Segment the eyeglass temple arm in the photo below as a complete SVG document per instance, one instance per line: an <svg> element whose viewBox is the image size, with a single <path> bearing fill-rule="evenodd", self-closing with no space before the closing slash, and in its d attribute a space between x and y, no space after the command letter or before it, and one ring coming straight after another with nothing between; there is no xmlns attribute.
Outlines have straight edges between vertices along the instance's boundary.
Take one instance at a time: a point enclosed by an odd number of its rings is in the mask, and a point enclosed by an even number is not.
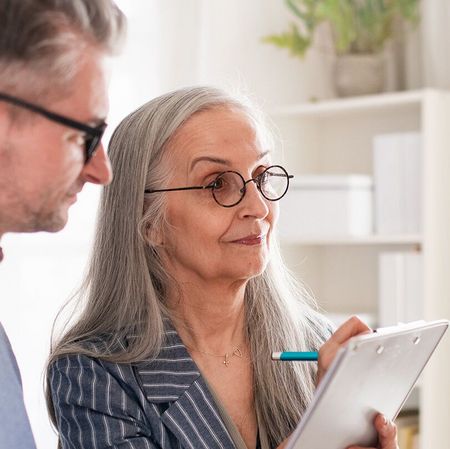
<svg viewBox="0 0 450 449"><path fill-rule="evenodd" d="M38 106L10 96L4 93L0 93L0 99L13 105L27 109L36 113L65 125L85 132L92 135L98 136L102 135L102 130L96 127L91 127L87 125L83 124L47 110Z"/></svg>
<svg viewBox="0 0 450 449"><path fill-rule="evenodd" d="M291 179L295 176L293 175L277 173L270 173L269 172L270 176L281 177L288 177L286 178ZM243 184L247 185L249 182L256 181L258 178L261 179L261 177L265 172L264 173L248 180Z"/></svg>
<svg viewBox="0 0 450 449"><path fill-rule="evenodd" d="M183 187L177 188L159 189L155 189L153 190L149 189L145 190L145 193L168 192L173 191L198 190L209 189L213 188L213 185L209 185L205 186L201 186Z"/></svg>
<svg viewBox="0 0 450 449"><path fill-rule="evenodd" d="M270 176L285 177L289 178L287 179L291 179L295 176L293 175L287 175L279 173L270 173Z"/></svg>

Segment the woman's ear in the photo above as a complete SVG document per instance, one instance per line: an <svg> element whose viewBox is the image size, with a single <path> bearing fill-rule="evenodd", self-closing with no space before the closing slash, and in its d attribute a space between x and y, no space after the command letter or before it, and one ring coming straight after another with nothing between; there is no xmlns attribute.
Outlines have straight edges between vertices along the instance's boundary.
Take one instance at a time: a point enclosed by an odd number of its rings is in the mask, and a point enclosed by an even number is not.
<svg viewBox="0 0 450 449"><path fill-rule="evenodd" d="M150 224L147 228L146 233L146 240L149 245L155 247L163 247L164 245L164 239L161 230Z"/></svg>

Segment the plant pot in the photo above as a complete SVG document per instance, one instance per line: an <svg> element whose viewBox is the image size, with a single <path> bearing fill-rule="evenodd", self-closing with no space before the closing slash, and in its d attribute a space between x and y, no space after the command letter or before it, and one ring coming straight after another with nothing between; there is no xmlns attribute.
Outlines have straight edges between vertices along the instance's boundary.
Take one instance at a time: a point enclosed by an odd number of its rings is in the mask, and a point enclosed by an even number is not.
<svg viewBox="0 0 450 449"><path fill-rule="evenodd" d="M338 56L335 63L334 72L334 77L336 93L340 97L374 94L382 92L384 87L385 75L385 65L383 56L379 54L347 54Z"/></svg>

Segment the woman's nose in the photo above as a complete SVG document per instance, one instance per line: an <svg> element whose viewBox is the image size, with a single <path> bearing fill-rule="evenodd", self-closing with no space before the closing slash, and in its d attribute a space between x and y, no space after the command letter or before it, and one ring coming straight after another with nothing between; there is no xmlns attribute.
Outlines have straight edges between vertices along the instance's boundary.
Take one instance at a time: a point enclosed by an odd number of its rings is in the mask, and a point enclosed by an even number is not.
<svg viewBox="0 0 450 449"><path fill-rule="evenodd" d="M246 191L243 199L239 205L240 207L240 214L242 217L251 216L261 219L265 218L269 213L268 200L265 199L258 188L255 181L251 180L252 181L246 183Z"/></svg>

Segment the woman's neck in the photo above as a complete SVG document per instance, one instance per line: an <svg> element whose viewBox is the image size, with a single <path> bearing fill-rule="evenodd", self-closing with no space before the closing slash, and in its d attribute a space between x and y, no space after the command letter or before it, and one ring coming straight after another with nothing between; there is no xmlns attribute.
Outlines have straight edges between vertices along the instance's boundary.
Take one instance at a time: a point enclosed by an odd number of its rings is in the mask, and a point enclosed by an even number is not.
<svg viewBox="0 0 450 449"><path fill-rule="evenodd" d="M213 354L224 354L243 346L245 342L245 335L244 326L245 318L244 301L245 284L233 285L226 288L222 285L199 285L183 284L180 292L172 292L168 296L168 302L174 324L184 343L193 350L207 352Z"/></svg>

